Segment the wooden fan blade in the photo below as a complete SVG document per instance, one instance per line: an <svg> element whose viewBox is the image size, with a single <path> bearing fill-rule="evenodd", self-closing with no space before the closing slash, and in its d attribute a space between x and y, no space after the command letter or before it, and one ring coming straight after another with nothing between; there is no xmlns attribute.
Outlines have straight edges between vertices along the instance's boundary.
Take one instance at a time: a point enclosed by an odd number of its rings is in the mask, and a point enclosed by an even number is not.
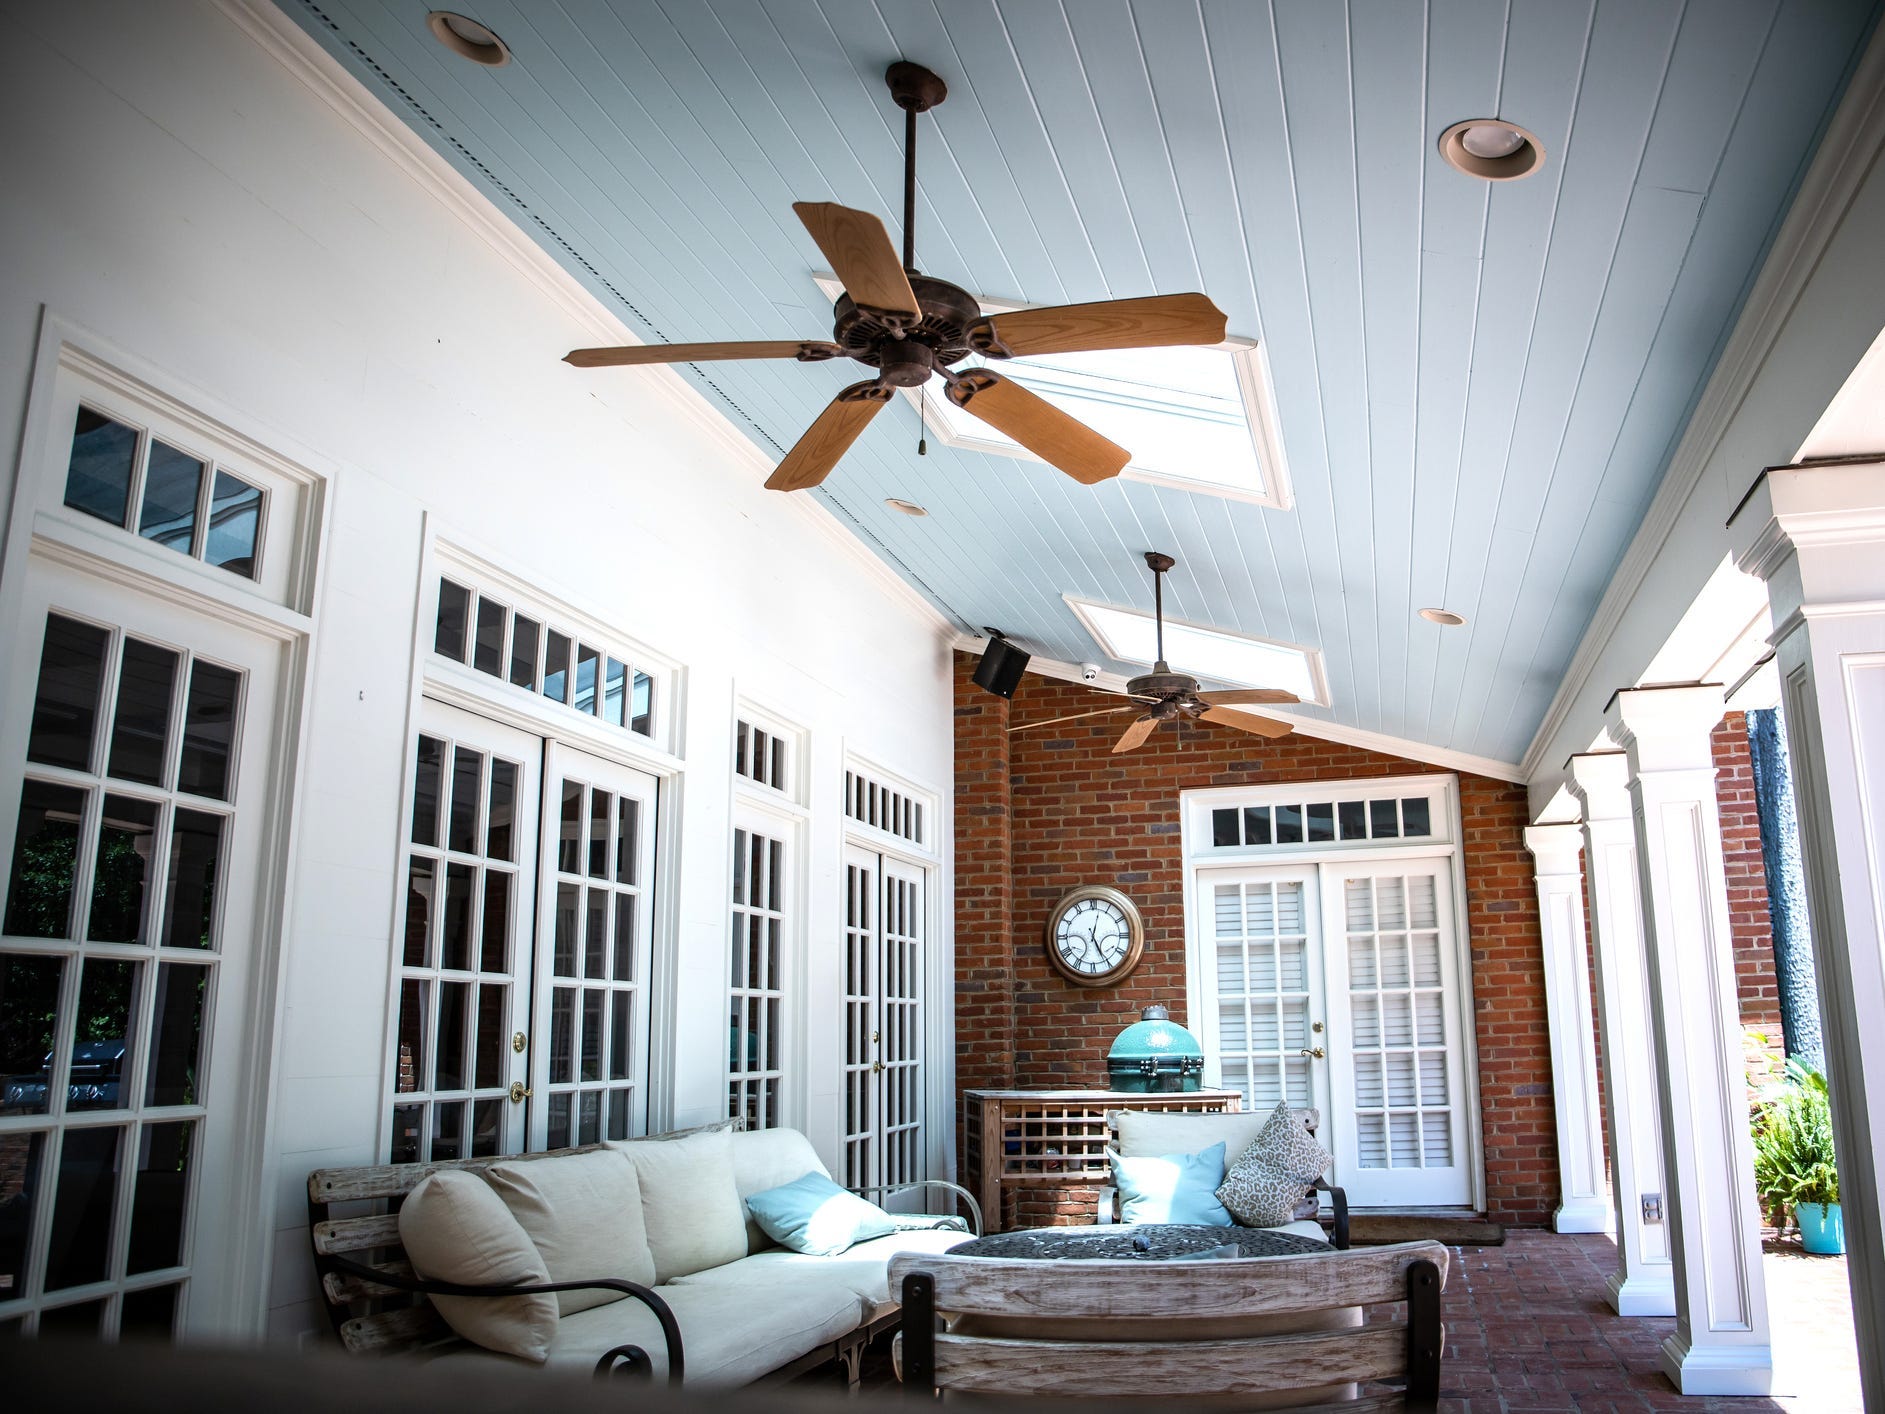
<svg viewBox="0 0 1885 1414"><path fill-rule="evenodd" d="M987 317L968 331L972 347L996 357L1223 343L1228 319L1204 294L1191 293L1019 310Z"/></svg>
<svg viewBox="0 0 1885 1414"><path fill-rule="evenodd" d="M1201 692L1196 695L1199 701L1212 706L1246 705L1286 705L1298 703L1301 699L1297 695L1281 689L1257 688Z"/></svg>
<svg viewBox="0 0 1885 1414"><path fill-rule="evenodd" d="M1017 383L977 367L950 382L946 391L950 399L1050 464L1083 484L1094 484L1117 475L1131 459L1127 451Z"/></svg>
<svg viewBox="0 0 1885 1414"><path fill-rule="evenodd" d="M1218 725L1256 734L1269 738L1279 738L1291 735L1293 728L1291 724L1265 716L1222 708L1212 707L1200 714L1202 720Z"/></svg>
<svg viewBox="0 0 1885 1414"><path fill-rule="evenodd" d="M1128 705L1112 707L1035 722L1022 723L1009 728L1010 734L1089 718L1096 716L1112 714L1135 709Z"/></svg>
<svg viewBox="0 0 1885 1414"><path fill-rule="evenodd" d="M848 386L837 395L782 460L765 484L768 489L790 491L812 487L822 482L868 424L892 397L892 391L873 382L865 382Z"/></svg>
<svg viewBox="0 0 1885 1414"><path fill-rule="evenodd" d="M913 320L920 318L920 310L904 269L882 221L873 214L830 203L797 202L793 207L851 298L860 307L900 315Z"/></svg>
<svg viewBox="0 0 1885 1414"><path fill-rule="evenodd" d="M821 341L755 341L739 342L643 345L577 349L566 355L564 361L580 368L747 359L795 359L802 362L817 362L842 355L843 351L837 344Z"/></svg>
<svg viewBox="0 0 1885 1414"><path fill-rule="evenodd" d="M1150 716L1140 718L1130 725L1112 749L1112 754L1119 754L1135 750L1143 744L1158 725L1158 719Z"/></svg>

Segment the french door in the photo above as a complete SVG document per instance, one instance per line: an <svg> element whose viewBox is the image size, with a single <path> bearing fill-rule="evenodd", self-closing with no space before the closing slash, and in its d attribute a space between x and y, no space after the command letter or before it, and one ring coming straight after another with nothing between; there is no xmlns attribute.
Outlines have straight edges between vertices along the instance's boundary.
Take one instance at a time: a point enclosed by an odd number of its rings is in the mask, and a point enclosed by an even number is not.
<svg viewBox="0 0 1885 1414"><path fill-rule="evenodd" d="M1351 857L1330 861L1199 869L1195 917L1202 919L1207 966L1201 979L1205 1049L1217 1057L1222 1085L1242 1090L1246 1108L1269 1108L1281 1099L1322 1111L1320 1138L1335 1156L1334 1177L1357 1207L1452 1206L1470 1204L1473 1191L1459 961L1449 858L1374 861Z"/></svg>
<svg viewBox="0 0 1885 1414"><path fill-rule="evenodd" d="M467 711L426 698L416 745L391 1081L391 1160L411 1162L503 1154L641 1133L646 1119L647 1024L643 1005L648 962L656 782L648 775Z"/></svg>
<svg viewBox="0 0 1885 1414"><path fill-rule="evenodd" d="M0 850L9 861L0 949L0 1331L138 1336L211 1335L239 1325L236 1234L222 1217L237 1205L238 1164L256 1137L240 1128L251 1065L245 1051L252 972L266 944L259 913L283 648L277 641L57 566L36 565L28 582L12 672L0 690Z"/></svg>
<svg viewBox="0 0 1885 1414"><path fill-rule="evenodd" d="M927 1177L923 1061L923 982L926 960L926 874L920 867L855 845L847 847L844 925L844 1001L845 1183L853 1187L901 1184Z"/></svg>

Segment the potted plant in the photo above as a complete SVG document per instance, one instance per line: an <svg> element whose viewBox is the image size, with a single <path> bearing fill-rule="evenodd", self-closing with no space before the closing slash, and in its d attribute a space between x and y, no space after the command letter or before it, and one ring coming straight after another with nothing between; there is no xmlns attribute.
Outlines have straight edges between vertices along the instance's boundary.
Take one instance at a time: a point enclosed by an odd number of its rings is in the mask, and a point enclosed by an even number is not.
<svg viewBox="0 0 1885 1414"><path fill-rule="evenodd" d="M1784 1079L1770 1089L1758 1107L1753 1130L1756 1188L1763 1205L1778 1213L1791 1209L1801 1234L1802 1246L1810 1253L1835 1254L1844 1252L1839 1186L1826 1081L1823 1073L1790 1058Z"/></svg>

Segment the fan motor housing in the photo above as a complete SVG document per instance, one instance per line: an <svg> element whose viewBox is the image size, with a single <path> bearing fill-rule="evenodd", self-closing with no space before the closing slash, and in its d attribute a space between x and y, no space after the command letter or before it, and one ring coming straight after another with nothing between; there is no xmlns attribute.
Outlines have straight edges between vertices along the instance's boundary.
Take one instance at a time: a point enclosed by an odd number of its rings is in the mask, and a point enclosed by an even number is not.
<svg viewBox="0 0 1885 1414"><path fill-rule="evenodd" d="M1127 683L1127 691L1130 696L1165 699L1174 698L1197 692L1198 688L1197 680L1189 675L1168 671L1162 672L1155 671L1132 679Z"/></svg>
<svg viewBox="0 0 1885 1414"><path fill-rule="evenodd" d="M850 357L869 366L884 368L888 374L894 366L912 364L911 342L928 348L936 366L948 367L971 353L967 330L983 317L979 304L968 292L946 281L913 274L908 280L922 315L921 321L903 326L900 338L886 318L871 310L858 307L849 294L841 295L834 305L833 339ZM925 362L919 383L927 378L931 367Z"/></svg>

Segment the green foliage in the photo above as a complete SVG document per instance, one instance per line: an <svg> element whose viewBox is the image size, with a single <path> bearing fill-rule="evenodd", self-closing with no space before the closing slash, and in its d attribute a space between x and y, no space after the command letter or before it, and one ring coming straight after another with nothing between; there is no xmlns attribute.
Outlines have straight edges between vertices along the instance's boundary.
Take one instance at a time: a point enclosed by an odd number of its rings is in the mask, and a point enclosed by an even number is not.
<svg viewBox="0 0 1885 1414"><path fill-rule="evenodd" d="M1754 1165L1757 1193L1770 1210L1839 1202L1840 1195L1826 1080L1822 1073L1790 1058L1783 1079L1769 1087L1758 1104L1753 1127Z"/></svg>

